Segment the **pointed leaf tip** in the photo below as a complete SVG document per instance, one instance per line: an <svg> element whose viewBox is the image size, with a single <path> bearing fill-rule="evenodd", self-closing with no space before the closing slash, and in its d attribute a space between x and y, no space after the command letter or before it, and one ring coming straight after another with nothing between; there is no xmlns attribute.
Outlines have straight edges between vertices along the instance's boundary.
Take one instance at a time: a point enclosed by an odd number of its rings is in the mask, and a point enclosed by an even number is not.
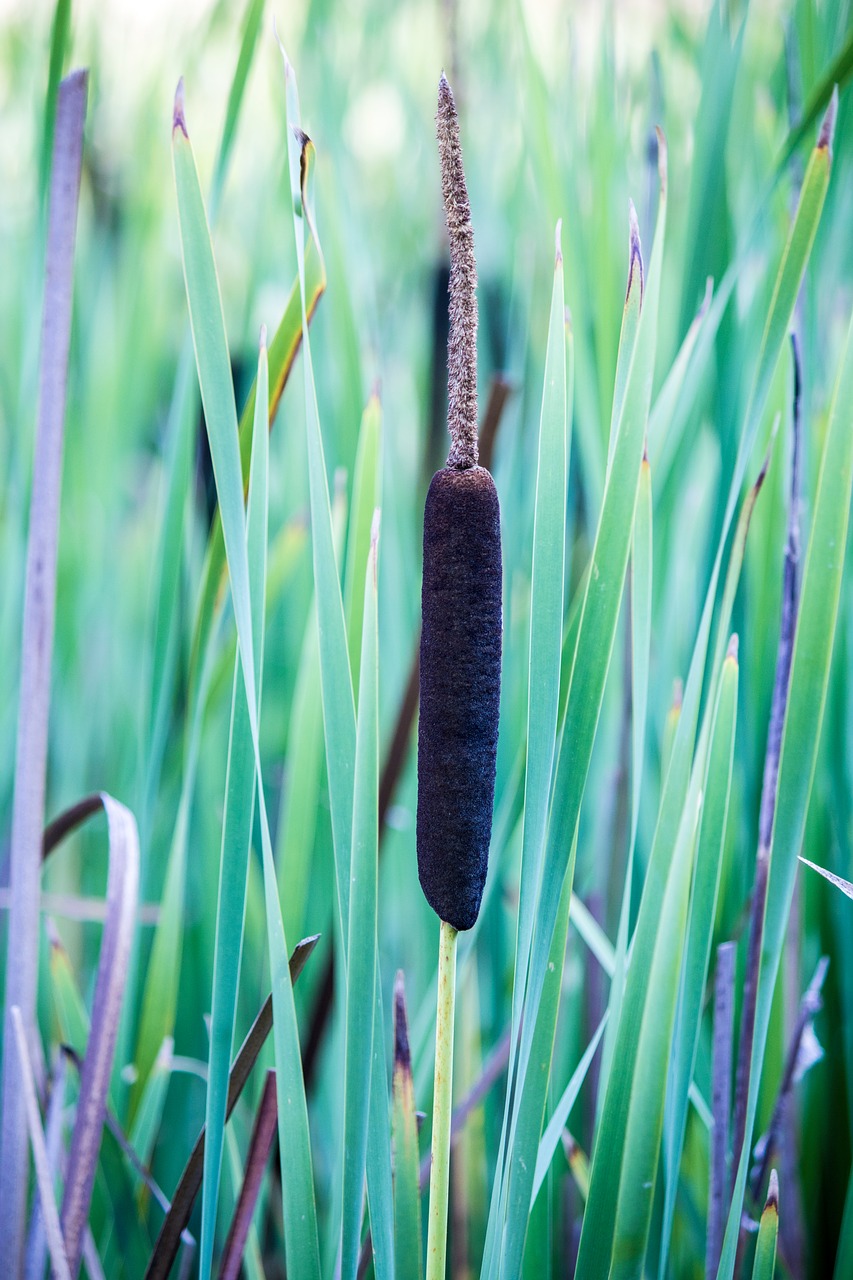
<svg viewBox="0 0 853 1280"><path fill-rule="evenodd" d="M182 75L178 82L175 94L173 108L173 132L179 127L188 140L188 134L185 117L185 101L184 80Z"/></svg>
<svg viewBox="0 0 853 1280"><path fill-rule="evenodd" d="M770 1174L767 1199L765 1205L765 1210L772 1208L778 1213L779 1197L779 1188L777 1171L773 1168Z"/></svg>
<svg viewBox="0 0 853 1280"><path fill-rule="evenodd" d="M638 270L639 274L640 302L642 304L644 285L644 269L638 219L633 201L629 199L629 266L628 281L626 293L626 302L630 294L633 286L635 266Z"/></svg>
<svg viewBox="0 0 853 1280"><path fill-rule="evenodd" d="M829 104L822 122L817 145L818 149L822 149L827 151L831 162L832 158L832 148L839 101L838 85L836 84L833 89Z"/></svg>
<svg viewBox="0 0 853 1280"><path fill-rule="evenodd" d="M267 347L267 328L265 324L261 324L259 338L259 351L265 351Z"/></svg>
<svg viewBox="0 0 853 1280"><path fill-rule="evenodd" d="M733 633L730 638L727 650L726 657L732 659L737 664L739 652L739 637L737 633Z"/></svg>
<svg viewBox="0 0 853 1280"><path fill-rule="evenodd" d="M658 148L658 170L662 196L666 197L667 192L668 174L668 148L665 135L661 127L655 125L655 130Z"/></svg>
<svg viewBox="0 0 853 1280"><path fill-rule="evenodd" d="M396 975L394 990L394 1067L407 1073L411 1073L411 1059L408 1035L403 971L399 970Z"/></svg>
<svg viewBox="0 0 853 1280"><path fill-rule="evenodd" d="M555 236L555 271L562 263L563 259L561 245L562 218L559 218L556 225Z"/></svg>

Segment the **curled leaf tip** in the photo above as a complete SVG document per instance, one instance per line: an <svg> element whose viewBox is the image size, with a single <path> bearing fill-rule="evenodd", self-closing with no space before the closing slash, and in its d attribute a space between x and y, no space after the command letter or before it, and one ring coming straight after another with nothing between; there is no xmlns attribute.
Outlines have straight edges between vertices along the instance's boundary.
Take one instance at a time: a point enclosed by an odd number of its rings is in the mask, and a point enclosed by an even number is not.
<svg viewBox="0 0 853 1280"><path fill-rule="evenodd" d="M559 268L563 260L561 244L562 218L559 218L556 225L555 236L555 269Z"/></svg>
<svg viewBox="0 0 853 1280"><path fill-rule="evenodd" d="M403 971L399 970L396 975L394 989L394 1061L395 1069L401 1070L406 1073L411 1073L411 1061L410 1048L408 1036Z"/></svg>
<svg viewBox="0 0 853 1280"><path fill-rule="evenodd" d="M293 124L291 127L293 134L300 147L301 152L310 142L310 138L298 124Z"/></svg>
<svg viewBox="0 0 853 1280"><path fill-rule="evenodd" d="M737 663L739 652L739 637L737 633L733 633L730 638L727 649L727 657Z"/></svg>
<svg viewBox="0 0 853 1280"><path fill-rule="evenodd" d="M178 82L175 94L173 108L173 132L179 127L188 140L188 133L186 125L185 110L184 80L182 76Z"/></svg>
<svg viewBox="0 0 853 1280"><path fill-rule="evenodd" d="M822 122L817 145L819 149L826 150L831 162L832 156L832 148L839 101L838 87L837 83L833 89L829 104Z"/></svg>
<svg viewBox="0 0 853 1280"><path fill-rule="evenodd" d="M628 281L626 293L626 302L633 288L635 268L638 272L640 295L640 303L642 303L644 288L644 269L638 219L633 201L629 199L629 264Z"/></svg>
<svg viewBox="0 0 853 1280"><path fill-rule="evenodd" d="M665 135L663 131L659 126L655 126L655 132L657 140L657 157L659 178L661 189L661 195L665 198L667 193L668 171L668 149Z"/></svg>
<svg viewBox="0 0 853 1280"><path fill-rule="evenodd" d="M770 1174L767 1199L765 1205L765 1210L772 1208L778 1212L779 1194L779 1188L777 1171L773 1169Z"/></svg>

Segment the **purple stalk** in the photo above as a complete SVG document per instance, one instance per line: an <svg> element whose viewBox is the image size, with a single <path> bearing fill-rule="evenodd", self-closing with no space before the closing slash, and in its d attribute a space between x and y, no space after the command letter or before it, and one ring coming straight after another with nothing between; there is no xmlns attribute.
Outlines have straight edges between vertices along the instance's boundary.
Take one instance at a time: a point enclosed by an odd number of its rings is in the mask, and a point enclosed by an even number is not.
<svg viewBox="0 0 853 1280"><path fill-rule="evenodd" d="M27 1123L22 1100L23 1082L11 1019L11 1008L19 1007L27 1044L36 1044L35 1005L38 972L39 890L45 793L49 696L53 641L62 450L72 306L73 263L87 93L87 72L77 70L59 84L55 127L46 254L36 439L25 584L21 675L11 845L11 901L6 978L0 1162L0 1272L13 1277L19 1274L23 1249L28 1173Z"/></svg>
<svg viewBox="0 0 853 1280"><path fill-rule="evenodd" d="M711 1131L710 1154L708 1221L706 1245L706 1278L712 1280L716 1275L721 1253L726 1216L726 1190L728 1182L728 1151L733 1040L734 982L736 943L728 942L718 946L715 980L712 1053L712 1099L713 1127Z"/></svg>
<svg viewBox="0 0 853 1280"><path fill-rule="evenodd" d="M136 823L131 812L105 793L101 798L107 816L109 832L109 870L107 890L107 913L101 945L89 1036L81 1077L81 1082L62 1205L62 1225L66 1251L73 1276L78 1273L102 1133L138 902L139 864L139 844Z"/></svg>
<svg viewBox="0 0 853 1280"><path fill-rule="evenodd" d="M742 1012L735 1101L735 1137L732 1155L732 1169L736 1171L745 1138L746 1113L755 1023L757 993L769 870L769 864L779 765L800 591L800 532L799 527L801 428L801 384L799 350L796 338L792 335L794 373L793 434L790 499L784 562L780 630L760 803L758 848L750 916L750 928Z"/></svg>
<svg viewBox="0 0 853 1280"><path fill-rule="evenodd" d="M223 1253L219 1274L220 1280L239 1280L244 1252L259 1192L277 1130L277 1107L275 1071L269 1069L255 1119L245 1167L244 1179Z"/></svg>

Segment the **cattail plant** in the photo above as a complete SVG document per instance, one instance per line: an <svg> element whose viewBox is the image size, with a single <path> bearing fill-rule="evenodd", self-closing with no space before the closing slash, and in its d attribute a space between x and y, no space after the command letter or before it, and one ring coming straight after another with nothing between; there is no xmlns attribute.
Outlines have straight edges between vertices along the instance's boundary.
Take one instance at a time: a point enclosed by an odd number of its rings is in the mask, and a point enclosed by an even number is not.
<svg viewBox="0 0 853 1280"><path fill-rule="evenodd" d="M492 821L500 697L502 579L499 502L491 474L478 464L477 413L477 331L476 270L470 209L462 161L458 120L451 87L443 73L439 82L437 125L443 195L450 246L450 326L448 346L448 423L451 445L446 465L433 476L425 505L420 672L417 837L419 876L425 896L441 920L427 1277L444 1277L448 1187L456 949L457 931L472 928L478 918L486 876Z"/></svg>

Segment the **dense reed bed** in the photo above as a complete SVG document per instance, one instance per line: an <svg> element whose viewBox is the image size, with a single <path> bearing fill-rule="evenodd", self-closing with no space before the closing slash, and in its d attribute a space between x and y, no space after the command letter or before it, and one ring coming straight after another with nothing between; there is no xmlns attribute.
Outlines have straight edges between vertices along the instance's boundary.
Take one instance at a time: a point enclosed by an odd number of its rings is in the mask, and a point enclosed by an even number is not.
<svg viewBox="0 0 853 1280"><path fill-rule="evenodd" d="M53 11L2 18L0 389L3 696L0 709L0 960L4 985L0 1249L7 1275L390 1277L850 1277L853 1273L853 680L853 573L846 558L853 473L853 11L845 1L553 11L525 4L312 6L276 18L262 0L212 8L194 29L177 10L126 59L109 12L57 0Z"/></svg>

